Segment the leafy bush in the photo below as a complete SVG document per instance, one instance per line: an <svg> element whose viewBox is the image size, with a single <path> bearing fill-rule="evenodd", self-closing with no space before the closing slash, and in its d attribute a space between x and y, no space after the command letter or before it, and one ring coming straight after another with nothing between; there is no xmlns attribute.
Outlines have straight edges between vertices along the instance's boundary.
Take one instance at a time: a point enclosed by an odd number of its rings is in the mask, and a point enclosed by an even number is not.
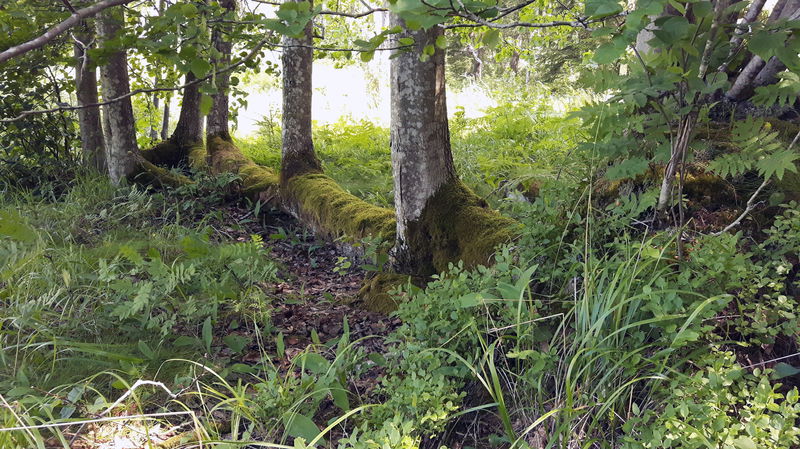
<svg viewBox="0 0 800 449"><path fill-rule="evenodd" d="M797 387L793 388L786 393L779 392L780 384L772 384L769 379L771 370L756 369L751 373L736 364L732 353L712 353L702 361L701 369L691 375L676 373L666 386L659 391L670 393L666 395L656 395L667 405L643 412L634 402L632 409L632 414L624 426L626 433L622 447L627 449L668 447L681 449L719 447L742 449L795 447L800 441L800 429L796 426L800 415Z"/></svg>

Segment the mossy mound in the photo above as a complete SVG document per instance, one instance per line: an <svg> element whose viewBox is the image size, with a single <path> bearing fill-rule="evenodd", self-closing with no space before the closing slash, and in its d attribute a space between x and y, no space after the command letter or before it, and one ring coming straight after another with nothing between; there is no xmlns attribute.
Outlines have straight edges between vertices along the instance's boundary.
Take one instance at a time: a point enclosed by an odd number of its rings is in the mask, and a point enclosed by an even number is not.
<svg viewBox="0 0 800 449"><path fill-rule="evenodd" d="M380 236L387 240L394 240L396 224L394 211L370 204L345 191L331 178L323 174L313 173L293 177L287 182L284 194L284 201L288 207L317 233L330 238L343 238L352 242L368 236Z"/></svg>
<svg viewBox="0 0 800 449"><path fill-rule="evenodd" d="M393 273L380 273L370 278L364 280L364 284L358 294L359 301L366 310L386 314L397 310L399 297L395 295L391 295L389 292L402 285L406 284L412 280L411 276Z"/></svg>
<svg viewBox="0 0 800 449"><path fill-rule="evenodd" d="M515 221L490 208L484 200L476 195L460 181L456 180L442 186L436 194L430 199L419 220L408 223L408 241L404 242L416 263L422 262L415 271L419 275L428 275L445 271L450 263L462 260L467 268L489 264L497 246L515 240L519 235L521 225Z"/></svg>
<svg viewBox="0 0 800 449"><path fill-rule="evenodd" d="M231 142L220 137L212 137L207 144L208 156L207 160L212 172L217 173L229 172L239 174L242 180L243 191L245 195L254 200L258 200L264 203L273 203L279 196L279 176L271 169L258 165L242 154L239 148Z"/></svg>

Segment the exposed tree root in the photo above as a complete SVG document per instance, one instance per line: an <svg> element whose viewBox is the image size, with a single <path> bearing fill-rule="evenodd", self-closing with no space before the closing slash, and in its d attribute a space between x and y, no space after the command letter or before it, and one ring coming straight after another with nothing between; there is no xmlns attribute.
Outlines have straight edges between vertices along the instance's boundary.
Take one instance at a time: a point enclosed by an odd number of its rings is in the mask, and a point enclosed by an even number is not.
<svg viewBox="0 0 800 449"><path fill-rule="evenodd" d="M131 177L138 182L143 182L149 184L154 184L163 186L176 187L191 184L195 182L187 177L158 166L148 161L140 154L134 153L134 157L137 165L137 169Z"/></svg>

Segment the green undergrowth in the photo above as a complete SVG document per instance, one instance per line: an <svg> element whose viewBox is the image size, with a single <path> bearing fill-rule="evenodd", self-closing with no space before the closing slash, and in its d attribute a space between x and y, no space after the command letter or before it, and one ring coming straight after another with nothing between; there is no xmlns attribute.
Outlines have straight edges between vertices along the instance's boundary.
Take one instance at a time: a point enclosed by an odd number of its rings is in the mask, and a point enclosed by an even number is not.
<svg viewBox="0 0 800 449"><path fill-rule="evenodd" d="M177 357L197 357L209 342L208 328L239 307L264 307L270 302L258 284L276 279L276 267L258 238L241 242L224 242L217 232L222 217L212 209L225 201L234 177L210 178L199 176L193 185L161 191L145 191L137 187L114 188L99 178L79 178L70 192L53 202L26 195L6 197L0 207L0 389L11 402L109 369L122 379L132 380L154 374L164 360ZM76 412L64 401L50 409L64 419ZM108 394L110 384L93 386ZM106 377L107 382L119 385L118 378Z"/></svg>
<svg viewBox="0 0 800 449"><path fill-rule="evenodd" d="M480 196L491 202L495 206L507 194L525 190L540 180L559 176L573 178L581 175L567 168L577 168L578 154L572 154L573 158L567 158L583 135L573 119L567 119L540 104L521 102L504 104L488 110L481 118L467 118L461 110L450 121L452 151L461 180ZM388 208L394 203L389 140L389 130L369 122L343 118L338 123L314 126L315 150L323 165L324 172L349 192L373 204ZM257 137L236 141L244 153L256 162L276 170L280 167L280 138L279 125L273 122L264 122Z"/></svg>

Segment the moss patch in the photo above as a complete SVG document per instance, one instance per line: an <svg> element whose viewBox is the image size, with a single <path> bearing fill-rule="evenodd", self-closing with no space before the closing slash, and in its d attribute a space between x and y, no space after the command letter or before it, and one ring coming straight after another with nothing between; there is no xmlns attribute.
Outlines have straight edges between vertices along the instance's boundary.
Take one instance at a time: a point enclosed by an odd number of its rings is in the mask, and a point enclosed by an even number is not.
<svg viewBox="0 0 800 449"><path fill-rule="evenodd" d="M331 178L322 174L315 173L296 176L287 181L284 198L290 208L305 221L310 223L315 231L331 238L345 237L352 242L367 236L381 236L388 240L394 239L396 223L394 211L370 204L345 191Z"/></svg>
<svg viewBox="0 0 800 449"><path fill-rule="evenodd" d="M196 144L191 147L188 152L188 157L189 165L192 169L199 170L203 170L208 168L207 157L208 154L204 145L200 144Z"/></svg>
<svg viewBox="0 0 800 449"><path fill-rule="evenodd" d="M137 153L136 157L139 168L131 177L134 181L149 184L173 187L195 183L190 178L155 165L147 160L142 156Z"/></svg>
<svg viewBox="0 0 800 449"><path fill-rule="evenodd" d="M244 194L250 198L265 203L272 203L278 198L279 186L279 176L270 169L256 164L251 160L242 154L238 147L231 142L215 136L207 144L209 166L214 173L232 172L241 176Z"/></svg>
<svg viewBox="0 0 800 449"><path fill-rule="evenodd" d="M365 280L363 285L358 294L359 301L366 310L386 314L397 310L399 297L388 293L394 289L409 282L412 278L407 275L392 273L380 273L370 278Z"/></svg>
<svg viewBox="0 0 800 449"><path fill-rule="evenodd" d="M487 203L458 180L442 186L439 190L429 201L419 220L408 224L407 241L409 251L417 263L422 262L414 274L423 275L441 272L447 269L449 263L462 260L467 267L489 264L497 246L512 241L518 237L520 232L520 224L490 208Z"/></svg>

